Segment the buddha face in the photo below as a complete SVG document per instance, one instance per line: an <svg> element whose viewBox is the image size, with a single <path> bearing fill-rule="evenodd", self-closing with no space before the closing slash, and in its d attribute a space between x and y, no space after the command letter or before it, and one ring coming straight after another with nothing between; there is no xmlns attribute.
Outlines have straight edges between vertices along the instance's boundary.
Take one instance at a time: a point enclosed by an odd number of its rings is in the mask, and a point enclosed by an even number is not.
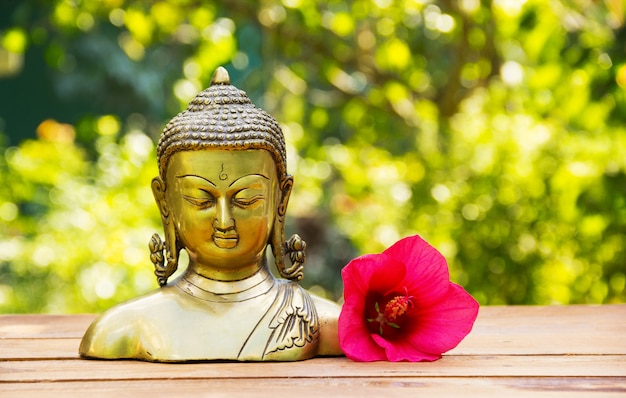
<svg viewBox="0 0 626 398"><path fill-rule="evenodd" d="M205 150L175 152L170 159L166 176L165 202L181 242L188 252L191 265L211 268L227 274L251 266L258 268L271 232L279 199L278 179L275 163L270 153L261 149L236 151L232 150L211 149Z"/></svg>

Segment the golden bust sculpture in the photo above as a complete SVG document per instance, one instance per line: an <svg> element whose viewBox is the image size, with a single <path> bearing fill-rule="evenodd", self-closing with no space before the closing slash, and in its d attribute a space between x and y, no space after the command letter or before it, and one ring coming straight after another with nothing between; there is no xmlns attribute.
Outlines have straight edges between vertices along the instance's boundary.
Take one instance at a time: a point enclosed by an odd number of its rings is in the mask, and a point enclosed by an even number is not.
<svg viewBox="0 0 626 398"><path fill-rule="evenodd" d="M220 67L215 73L210 87L197 95L185 110L167 124L158 143L159 176L152 180L152 189L163 221L165 240L155 234L150 242L151 255L160 288L143 296L111 308L94 321L84 335L79 350L82 357L111 359L126 358L163 362L214 360L263 361L272 360L289 361L306 359L318 355L341 355L337 334L338 305L308 292L293 281L302 279L305 243L296 235L285 241L284 220L294 178L287 173L284 138L280 127L270 115L252 104L246 93L231 85L227 71ZM188 253L189 265L182 275L168 284L168 279L176 270L181 249ZM277 279L269 272L266 255L269 244L278 270L283 279ZM290 257L291 266L285 264L285 256Z"/></svg>

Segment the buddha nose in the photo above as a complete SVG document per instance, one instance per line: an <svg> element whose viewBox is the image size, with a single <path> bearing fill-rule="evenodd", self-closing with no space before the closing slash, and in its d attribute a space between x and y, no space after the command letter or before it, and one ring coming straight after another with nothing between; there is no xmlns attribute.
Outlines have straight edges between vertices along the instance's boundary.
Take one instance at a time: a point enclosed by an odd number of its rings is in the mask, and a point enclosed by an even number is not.
<svg viewBox="0 0 626 398"><path fill-rule="evenodd" d="M232 210L229 201L225 197L217 199L216 212L216 216L212 226L219 231L227 231L235 228L235 221L232 215Z"/></svg>

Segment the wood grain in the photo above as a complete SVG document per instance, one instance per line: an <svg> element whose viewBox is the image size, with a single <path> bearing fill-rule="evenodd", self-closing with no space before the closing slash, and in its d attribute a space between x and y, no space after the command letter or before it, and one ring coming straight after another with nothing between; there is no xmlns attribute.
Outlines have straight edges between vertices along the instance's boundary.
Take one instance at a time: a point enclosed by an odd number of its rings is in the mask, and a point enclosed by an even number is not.
<svg viewBox="0 0 626 398"><path fill-rule="evenodd" d="M565 377L626 377L626 356L616 355L586 356L474 356L470 358L463 356L445 356L440 360L430 363L390 363L386 362L356 363L344 358L319 358L307 361L288 363L212 363L178 364L150 363L134 361L66 360L30 361L0 361L0 382L70 381L74 380L89 381L101 380L164 379L174 380L191 378L204 379L230 378L234 379L251 378L297 378L378 377L501 377L505 376L528 377L552 376Z"/></svg>
<svg viewBox="0 0 626 398"><path fill-rule="evenodd" d="M22 398L28 396L60 396L64 398L83 397L113 397L117 398L132 397L223 397L227 398L238 397L288 397L370 397L399 398L420 397L455 398L471 396L485 398L520 398L524 397L555 398L595 398L625 397L626 391L626 382L619 378L496 378L430 378L386 377L384 378L326 378L290 379L283 378L267 379L193 379L172 381L168 380L132 380L84 382L43 382L35 384L0 384L0 395L4 398Z"/></svg>

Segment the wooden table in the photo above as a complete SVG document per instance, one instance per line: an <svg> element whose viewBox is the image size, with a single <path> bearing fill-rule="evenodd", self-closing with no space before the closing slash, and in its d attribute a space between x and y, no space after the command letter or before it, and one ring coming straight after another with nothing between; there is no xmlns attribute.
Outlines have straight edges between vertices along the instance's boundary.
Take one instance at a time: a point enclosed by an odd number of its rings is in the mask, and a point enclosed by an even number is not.
<svg viewBox="0 0 626 398"><path fill-rule="evenodd" d="M485 307L481 309L473 331L461 344L438 361L430 363L356 363L344 358L320 358L294 363L224 363L165 364L124 361L83 360L78 357L77 350L82 334L94 317L90 315L0 315L0 397L52 396L67 397L208 396L271 396L318 397L341 396L411 397L421 394L436 397L571 397L626 397L626 304L601 306Z"/></svg>

